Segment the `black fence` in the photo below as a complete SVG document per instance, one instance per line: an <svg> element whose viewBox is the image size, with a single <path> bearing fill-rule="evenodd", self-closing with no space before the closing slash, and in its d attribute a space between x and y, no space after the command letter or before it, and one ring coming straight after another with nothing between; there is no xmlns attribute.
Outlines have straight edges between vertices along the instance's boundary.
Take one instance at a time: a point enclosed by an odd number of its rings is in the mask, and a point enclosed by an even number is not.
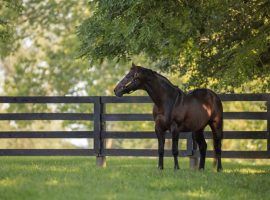
<svg viewBox="0 0 270 200"><path fill-rule="evenodd" d="M110 138L117 139L151 139L156 137L155 132L143 131L134 132L120 131L106 131L106 121L153 121L152 114L106 114L106 104L135 103L135 104L148 103L152 103L149 97L139 96L141 97L128 96L120 98L114 97L101 97L97 96L93 97L39 97L0 97L0 103L33 103L40 104L55 103L76 104L85 103L94 105L94 113L0 113L0 120L84 120L93 121L94 125L93 131L0 131L0 138L92 138L94 142L93 149L0 149L0 156L97 156L98 165L104 165L106 156L157 156L157 150L149 149L106 149L106 139ZM222 101L261 101L266 102L267 108L267 112L224 112L224 119L267 120L267 129L263 131L224 131L224 139L260 139L267 140L267 150L263 151L222 151L222 158L242 158L263 159L270 158L270 94L220 94ZM199 155L195 145L192 140L191 133L186 132L180 134L180 139L187 140L185 149L180 151L179 156L189 156L194 165ZM205 131L205 139L211 139L211 132ZM165 150L165 156L171 156L171 150ZM207 157L213 157L213 151L207 151ZM171 138L171 134L167 134L165 138Z"/></svg>

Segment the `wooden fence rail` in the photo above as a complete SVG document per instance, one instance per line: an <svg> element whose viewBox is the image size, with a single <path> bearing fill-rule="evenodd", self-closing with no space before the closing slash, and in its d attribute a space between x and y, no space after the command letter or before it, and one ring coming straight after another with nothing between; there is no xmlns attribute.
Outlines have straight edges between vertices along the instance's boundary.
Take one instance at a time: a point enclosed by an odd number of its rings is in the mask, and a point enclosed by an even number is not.
<svg viewBox="0 0 270 200"><path fill-rule="evenodd" d="M3 138L92 138L94 142L93 149L0 149L0 156L19 156L23 155L40 156L51 156L55 155L76 156L97 156L97 165L104 166L106 156L157 156L157 150L149 149L106 149L106 139L110 138L115 139L149 139L156 138L155 133L150 131L137 131L133 132L127 131L106 131L106 122L111 121L153 121L152 114L110 114L106 113L106 104L133 103L139 104L146 103L152 103L149 97L139 96L140 97L129 96L120 98L114 97L101 97L97 96L89 97L56 97L58 96L46 97L38 96L36 97L0 97L0 103L14 103L18 104L33 103L43 104L52 103L78 104L82 103L93 104L94 108L94 113L0 113L0 120L77 120L92 121L94 125L93 131L0 131L0 139ZM224 139L261 139L267 141L267 149L264 151L223 151L222 158L270 158L270 94L222 94L219 95L223 102L228 101L261 101L266 102L267 108L266 112L224 112L224 119L264 120L267 121L267 129L262 131L224 131ZM180 151L179 156L190 156L191 168L196 164L200 153L196 150L196 146L192 140L191 133L186 132L180 134L180 139L187 140L185 149ZM206 140L212 138L211 132L207 131L205 133ZM171 156L171 151L165 149L165 156ZM207 157L213 157L213 151L207 151ZM165 138L171 138L171 134L167 134Z"/></svg>

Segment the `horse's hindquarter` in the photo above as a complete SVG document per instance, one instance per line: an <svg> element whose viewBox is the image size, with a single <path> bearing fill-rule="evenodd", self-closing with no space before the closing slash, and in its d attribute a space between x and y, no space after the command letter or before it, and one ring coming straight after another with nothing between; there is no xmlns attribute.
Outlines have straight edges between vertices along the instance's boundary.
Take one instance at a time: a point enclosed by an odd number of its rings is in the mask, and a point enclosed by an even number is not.
<svg viewBox="0 0 270 200"><path fill-rule="evenodd" d="M215 93L210 90L204 89L199 89L201 90L196 90L186 96L182 104L177 106L174 110L173 113L173 118L177 123L181 127L187 131L196 131L204 128L208 124L210 120L215 120L213 119L219 115L220 113L222 118L222 105L217 105L221 102L216 101L220 101Z"/></svg>

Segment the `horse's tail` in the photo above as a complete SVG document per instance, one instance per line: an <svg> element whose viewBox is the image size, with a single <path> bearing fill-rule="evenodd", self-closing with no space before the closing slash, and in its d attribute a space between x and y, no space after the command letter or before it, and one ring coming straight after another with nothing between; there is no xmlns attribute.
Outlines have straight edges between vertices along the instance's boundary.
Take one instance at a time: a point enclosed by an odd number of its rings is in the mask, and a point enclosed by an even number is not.
<svg viewBox="0 0 270 200"><path fill-rule="evenodd" d="M222 141L224 136L223 131L223 117L222 117L219 124L217 128L217 132L213 134L213 137L216 137L213 142L214 146L214 152L213 167L216 167L217 166L217 162L218 158L221 158L222 150ZM213 132L213 129L212 130ZM217 135L214 135L215 134Z"/></svg>
<svg viewBox="0 0 270 200"><path fill-rule="evenodd" d="M223 135L223 108L222 103L220 98L215 94L214 96L213 103L215 108L214 111L211 122L209 124L212 130L213 135L214 153L214 160L213 165L216 167L218 162L218 170L220 170L222 168L221 163L222 140L224 136ZM216 161L220 160L219 161L219 162Z"/></svg>

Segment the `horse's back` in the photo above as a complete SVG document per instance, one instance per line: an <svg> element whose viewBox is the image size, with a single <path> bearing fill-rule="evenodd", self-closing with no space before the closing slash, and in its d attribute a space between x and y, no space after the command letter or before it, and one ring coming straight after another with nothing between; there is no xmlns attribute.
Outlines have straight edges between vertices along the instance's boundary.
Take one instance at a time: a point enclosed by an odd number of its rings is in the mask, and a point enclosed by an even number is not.
<svg viewBox="0 0 270 200"><path fill-rule="evenodd" d="M201 99L210 98L214 96L218 98L218 95L213 91L209 89L205 88L198 88L200 89L195 89L191 91L190 90L187 94L187 96L192 96L192 97Z"/></svg>

